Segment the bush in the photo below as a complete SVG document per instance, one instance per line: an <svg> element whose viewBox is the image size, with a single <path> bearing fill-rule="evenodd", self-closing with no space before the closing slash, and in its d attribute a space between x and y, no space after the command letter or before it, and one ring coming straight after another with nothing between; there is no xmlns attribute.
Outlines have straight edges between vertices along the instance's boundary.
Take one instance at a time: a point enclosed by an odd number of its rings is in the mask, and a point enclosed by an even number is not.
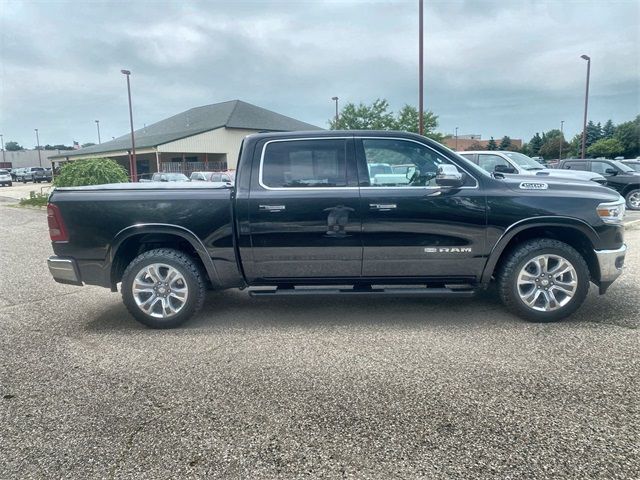
<svg viewBox="0 0 640 480"><path fill-rule="evenodd" d="M39 207L46 206L48 202L48 194L44 194L35 192L31 190L29 198L24 198L20 200L19 204L22 206L37 206Z"/></svg>
<svg viewBox="0 0 640 480"><path fill-rule="evenodd" d="M105 158L97 158L93 159L80 160L69 162L63 165L59 173L55 178L54 182L54 186L59 187L64 187L94 185L128 182L128 175L126 170L113 160Z"/></svg>

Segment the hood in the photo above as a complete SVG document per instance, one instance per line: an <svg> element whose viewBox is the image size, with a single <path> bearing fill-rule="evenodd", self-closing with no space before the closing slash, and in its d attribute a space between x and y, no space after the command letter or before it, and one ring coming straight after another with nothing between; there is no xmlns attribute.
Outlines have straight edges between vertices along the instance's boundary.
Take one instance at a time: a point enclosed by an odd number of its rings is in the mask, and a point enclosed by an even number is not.
<svg viewBox="0 0 640 480"><path fill-rule="evenodd" d="M535 172L535 177L542 177L547 178L551 177L560 178L572 179L587 180L597 180L604 181L605 179L602 175L594 172L582 171L577 170L555 169L546 169L539 171Z"/></svg>
<svg viewBox="0 0 640 480"><path fill-rule="evenodd" d="M543 178L537 176L525 175L506 175L504 179L499 179L507 188L521 193L547 195L561 194L565 192L572 195L578 194L587 198L596 198L602 201L616 201L620 197L617 192L592 181L573 178L565 178L558 176L547 176Z"/></svg>

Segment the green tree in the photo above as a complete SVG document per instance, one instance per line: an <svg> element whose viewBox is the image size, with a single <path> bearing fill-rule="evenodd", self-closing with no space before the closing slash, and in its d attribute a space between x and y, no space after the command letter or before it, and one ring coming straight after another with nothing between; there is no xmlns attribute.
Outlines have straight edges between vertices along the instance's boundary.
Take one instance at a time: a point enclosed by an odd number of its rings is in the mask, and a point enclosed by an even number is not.
<svg viewBox="0 0 640 480"><path fill-rule="evenodd" d="M17 151L24 150L24 148L16 142L14 141L9 141L5 143L5 150L8 151Z"/></svg>
<svg viewBox="0 0 640 480"><path fill-rule="evenodd" d="M614 137L615 131L615 127L611 119L609 119L605 124L602 130L602 138L606 138L605 139Z"/></svg>
<svg viewBox="0 0 640 480"><path fill-rule="evenodd" d="M511 140L509 136L504 136L501 141L499 147L500 150L509 150L512 144Z"/></svg>
<svg viewBox="0 0 640 480"><path fill-rule="evenodd" d="M620 141L623 147L623 151L622 154L627 158L634 158L640 155L640 114L634 120L620 124L616 127L615 138Z"/></svg>
<svg viewBox="0 0 640 480"><path fill-rule="evenodd" d="M543 142L542 138L538 132L535 132L537 133L533 136L528 145L529 153L533 156L538 156L540 148L542 147L543 143Z"/></svg>
<svg viewBox="0 0 640 480"><path fill-rule="evenodd" d="M545 159L556 159L560 158L560 147L562 144L562 155L565 159L569 151L571 146L564 139L563 135L555 135L551 136L547 135L545 143L542 146L539 151L539 156L541 156Z"/></svg>
<svg viewBox="0 0 640 480"><path fill-rule="evenodd" d="M612 158L619 155L624 152L624 147L622 143L618 140L614 138L608 139L601 139L596 142L587 149L588 154L593 157L601 157Z"/></svg>
<svg viewBox="0 0 640 480"><path fill-rule="evenodd" d="M417 133L419 132L419 114L417 108L410 105L405 105L401 110L397 112L393 129L396 130ZM438 116L430 111L428 111L423 114L424 135L435 140L439 141L443 140L444 136L436 131L438 124Z"/></svg>
<svg viewBox="0 0 640 480"><path fill-rule="evenodd" d="M60 187L92 185L97 185L113 183L121 183L128 182L128 174L126 170L116 162L107 158L96 158L94 159L80 160L68 162L63 165L59 173L55 178L54 185Z"/></svg>
<svg viewBox="0 0 640 480"><path fill-rule="evenodd" d="M499 149L498 148L497 144L492 136L490 139L488 143L487 144L487 150L491 150L491 151Z"/></svg>
<svg viewBox="0 0 640 480"><path fill-rule="evenodd" d="M596 125L590 120L587 125L586 132L586 141L585 143L587 148L597 141L602 138L602 129L600 123Z"/></svg>

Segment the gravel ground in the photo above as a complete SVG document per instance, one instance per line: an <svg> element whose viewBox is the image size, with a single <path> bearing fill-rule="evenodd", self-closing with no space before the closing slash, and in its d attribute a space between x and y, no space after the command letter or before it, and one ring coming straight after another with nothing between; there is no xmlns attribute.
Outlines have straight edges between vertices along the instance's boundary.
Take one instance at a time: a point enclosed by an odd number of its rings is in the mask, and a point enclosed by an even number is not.
<svg viewBox="0 0 640 480"><path fill-rule="evenodd" d="M51 281L44 261L50 253L44 212L0 205L0 478L430 478L639 478L638 327L640 320L640 228L626 233L630 249L626 274L601 298L593 288L584 306L569 321L548 325L528 324L504 312L491 293L472 299L442 300L335 297L253 299L237 291L210 294L201 314L181 330L151 331L131 320L117 295L100 288L62 286Z"/></svg>

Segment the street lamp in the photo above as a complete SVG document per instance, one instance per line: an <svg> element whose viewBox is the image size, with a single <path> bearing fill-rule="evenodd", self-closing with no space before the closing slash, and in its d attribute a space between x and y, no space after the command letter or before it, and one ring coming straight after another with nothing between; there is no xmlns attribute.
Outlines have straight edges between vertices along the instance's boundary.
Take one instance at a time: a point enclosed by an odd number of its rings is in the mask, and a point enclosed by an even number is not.
<svg viewBox="0 0 640 480"><path fill-rule="evenodd" d="M422 135L424 131L424 123L423 112L424 108L423 101L423 36L423 0L419 0L419 134Z"/></svg>
<svg viewBox="0 0 640 480"><path fill-rule="evenodd" d="M458 148L458 127L455 127L455 149L457 152Z"/></svg>
<svg viewBox="0 0 640 480"><path fill-rule="evenodd" d="M131 143L130 168L131 180L136 183L137 180L137 169L136 162L135 145L134 132L132 110L131 94L130 83L130 77L131 71L123 69L120 72L126 76L127 84L128 97L129 107L130 125L131 133Z"/></svg>
<svg viewBox="0 0 640 480"><path fill-rule="evenodd" d="M587 61L587 71L586 82L585 101L584 113L583 130L582 139L581 158L585 159L586 135L587 118L588 104L589 87L590 73L590 57L586 55L581 55L581 58Z"/></svg>
<svg viewBox="0 0 640 480"><path fill-rule="evenodd" d="M4 135L0 134L0 139L2 150L2 154L3 162L4 164L6 160L5 156L5 152L3 136Z"/></svg>
<svg viewBox="0 0 640 480"><path fill-rule="evenodd" d="M339 97L335 96L331 98L335 103L335 129L338 129L339 114L338 111L338 103Z"/></svg>
<svg viewBox="0 0 640 480"><path fill-rule="evenodd" d="M98 141L100 145L101 143L100 133L99 120L95 120L96 125L97 127L97 129Z"/></svg>
<svg viewBox="0 0 640 480"><path fill-rule="evenodd" d="M566 121L561 121L560 129L561 135L560 145L559 150L559 160L562 160L562 147L564 142L563 129L563 125L565 122Z"/></svg>
<svg viewBox="0 0 640 480"><path fill-rule="evenodd" d="M37 128L33 130L35 130L37 143L37 147L39 162L39 166L42 167L41 153L40 150L39 137L38 130Z"/></svg>

